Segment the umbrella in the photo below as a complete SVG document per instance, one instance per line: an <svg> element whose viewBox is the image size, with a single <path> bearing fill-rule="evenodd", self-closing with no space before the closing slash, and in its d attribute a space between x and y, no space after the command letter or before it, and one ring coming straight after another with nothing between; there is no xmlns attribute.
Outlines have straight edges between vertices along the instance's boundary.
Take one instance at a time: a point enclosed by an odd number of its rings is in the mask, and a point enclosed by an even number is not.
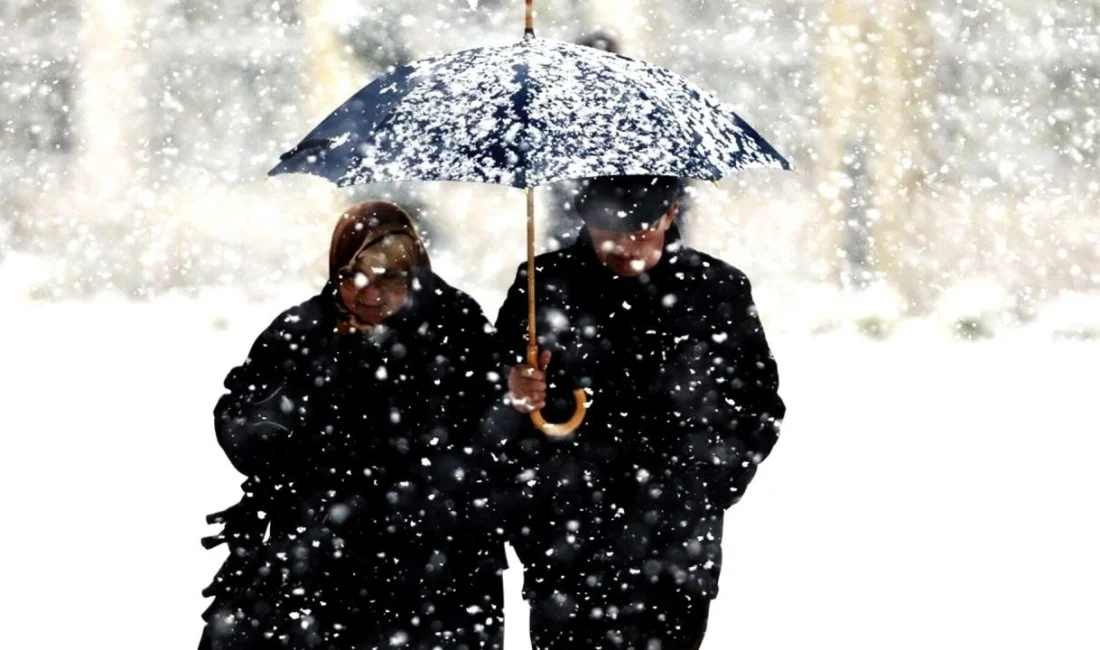
<svg viewBox="0 0 1100 650"><path fill-rule="evenodd" d="M534 237L534 187L562 180L611 175L654 175L716 180L745 167L791 168L789 163L733 110L687 80L663 68L602 50L534 37L532 0L526 0L526 28L523 40L507 46L470 49L401 66L364 87L320 123L268 173L305 173L321 176L341 186L362 183L413 180L466 181L507 185L527 190L528 248L528 363L536 364ZM537 427L548 435L568 435L583 421L586 394L578 388L576 412L567 423L548 424L538 412L531 415Z"/></svg>

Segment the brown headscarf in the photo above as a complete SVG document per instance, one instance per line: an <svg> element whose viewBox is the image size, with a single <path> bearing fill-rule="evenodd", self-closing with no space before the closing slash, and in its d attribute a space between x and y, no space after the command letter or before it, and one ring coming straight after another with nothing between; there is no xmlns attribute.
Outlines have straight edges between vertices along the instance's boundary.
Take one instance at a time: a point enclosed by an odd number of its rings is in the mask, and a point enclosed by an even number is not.
<svg viewBox="0 0 1100 650"><path fill-rule="evenodd" d="M338 274L342 269L351 265L362 251L390 235L406 235L412 240L414 257L412 268L417 273L430 270L430 261L422 239L409 215L401 208L395 204L383 201L366 201L350 207L341 215L333 233L329 261L329 279L334 282L338 281Z"/></svg>
<svg viewBox="0 0 1100 650"><path fill-rule="evenodd" d="M430 261L422 239L409 215L397 205L382 201L367 201L349 207L341 216L335 228L330 248L329 267L329 277L334 287L338 285L340 271L353 265L362 252L377 245L392 247L399 251L412 275L421 277L430 270ZM336 331L342 334L373 331L379 329L360 322L344 305L337 290L334 299L340 315Z"/></svg>

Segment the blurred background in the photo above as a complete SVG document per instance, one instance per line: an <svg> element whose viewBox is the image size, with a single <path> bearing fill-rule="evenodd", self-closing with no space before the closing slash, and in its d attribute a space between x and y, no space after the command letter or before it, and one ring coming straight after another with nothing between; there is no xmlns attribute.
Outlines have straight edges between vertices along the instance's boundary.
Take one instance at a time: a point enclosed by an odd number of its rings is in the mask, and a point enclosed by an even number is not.
<svg viewBox="0 0 1100 650"><path fill-rule="evenodd" d="M854 318L873 334L893 317L926 315L943 308L972 313L951 314L967 335L984 335L1008 323L1030 322L1045 308L1100 291L1098 220L1100 128L1100 3L1090 0L1009 0L963 3L946 0L744 0L739 2L538 0L538 28L542 36L574 41L596 32L612 36L621 51L686 75L732 105L796 164L796 174L751 172L697 191L692 242L735 263L780 292L828 287L866 296L838 315L838 296L819 297L787 327L829 328L837 318ZM48 281L22 283L35 299L71 298L109 290L134 299L208 286L240 286L259 296L288 281L317 282L327 232L342 206L364 196L389 195L413 207L440 251L461 260L458 282L504 286L523 251L522 192L449 184L359 188L345 193L313 178L266 179L265 172L319 120L369 79L411 59L517 39L517 1L226 0L6 0L0 7L0 188L0 251L33 256L49 265Z"/></svg>
<svg viewBox="0 0 1100 650"><path fill-rule="evenodd" d="M1096 398L1100 327L1100 0L616 0L535 0L539 35L572 41L603 33L624 53L682 73L732 106L795 164L795 172L747 171L717 184L693 185L687 228L689 242L747 271L780 366L790 413L783 439L746 499L729 514L726 568L707 647L1100 648L1093 617L1100 608L1100 535L1091 515L1100 492L1098 428L1086 409ZM524 193L490 186L441 183L397 184L338 190L315 177L265 177L280 155L355 90L398 64L459 49L512 42L522 34L521 0L0 0L0 335L3 506L21 534L4 536L4 557L17 558L7 579L26 605L14 630L22 648L56 648L108 637L118 647L197 644L203 588L222 558L199 547L203 515L236 501L238 478L218 450L208 419L223 377L269 320L322 285L331 228L344 205L383 196L407 206L429 236L433 264L449 281L477 297L491 320L524 254ZM510 571L509 647L527 647L516 570Z"/></svg>

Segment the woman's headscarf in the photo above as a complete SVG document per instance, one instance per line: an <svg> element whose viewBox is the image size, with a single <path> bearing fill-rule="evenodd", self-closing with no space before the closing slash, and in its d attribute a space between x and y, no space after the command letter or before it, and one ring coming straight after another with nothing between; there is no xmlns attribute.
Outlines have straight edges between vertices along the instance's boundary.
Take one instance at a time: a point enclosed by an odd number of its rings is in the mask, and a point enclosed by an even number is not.
<svg viewBox="0 0 1100 650"><path fill-rule="evenodd" d="M409 215L401 208L395 204L383 201L366 201L350 207L343 212L335 228L330 248L329 267L329 280L335 283L342 269L352 266L363 251L381 243L391 246L404 248L409 262L409 269L417 275L430 270L430 261L422 239ZM388 238L394 234L397 238Z"/></svg>
<svg viewBox="0 0 1100 650"><path fill-rule="evenodd" d="M388 258L397 261L401 267L422 284L430 274L430 261L422 239L411 218L403 209L392 203L381 201L367 201L349 207L341 216L335 228L330 248L329 267L329 277L340 318L337 330L343 333L358 331L370 331L376 328L359 322L343 303L338 290L341 272L354 266L360 255L367 250L376 250L381 246ZM412 282L412 290L418 286L417 282Z"/></svg>

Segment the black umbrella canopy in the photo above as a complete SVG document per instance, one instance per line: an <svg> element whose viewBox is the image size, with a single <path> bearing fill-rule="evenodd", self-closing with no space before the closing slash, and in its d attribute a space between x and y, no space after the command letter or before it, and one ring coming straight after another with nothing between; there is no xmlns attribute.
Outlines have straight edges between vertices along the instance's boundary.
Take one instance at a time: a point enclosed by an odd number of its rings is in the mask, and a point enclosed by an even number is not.
<svg viewBox="0 0 1100 650"><path fill-rule="evenodd" d="M568 179L630 174L646 174L716 180L745 167L791 168L789 163L733 110L687 80L663 68L593 48L528 36L516 44L467 50L405 65L369 84L332 113L290 151L270 173L306 173L321 176L341 186L382 181L419 180L472 181L526 188Z"/></svg>

